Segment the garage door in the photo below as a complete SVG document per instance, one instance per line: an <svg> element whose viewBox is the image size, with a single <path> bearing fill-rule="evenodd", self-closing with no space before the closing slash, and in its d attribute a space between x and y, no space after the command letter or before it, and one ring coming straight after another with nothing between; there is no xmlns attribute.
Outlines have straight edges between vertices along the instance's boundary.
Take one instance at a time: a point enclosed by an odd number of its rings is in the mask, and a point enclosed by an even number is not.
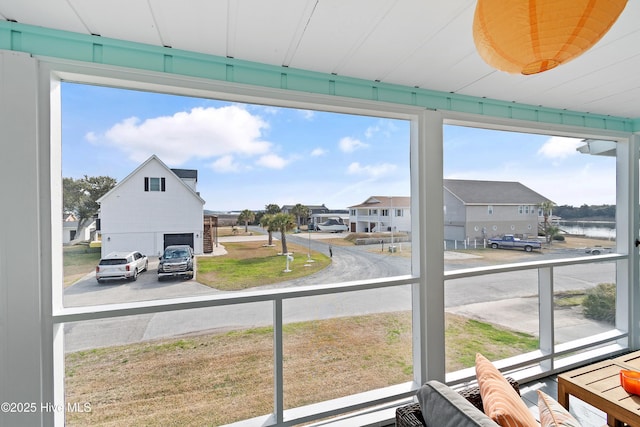
<svg viewBox="0 0 640 427"><path fill-rule="evenodd" d="M174 234L164 234L164 248L171 245L188 245L194 248L194 237L193 233L178 233Z"/></svg>

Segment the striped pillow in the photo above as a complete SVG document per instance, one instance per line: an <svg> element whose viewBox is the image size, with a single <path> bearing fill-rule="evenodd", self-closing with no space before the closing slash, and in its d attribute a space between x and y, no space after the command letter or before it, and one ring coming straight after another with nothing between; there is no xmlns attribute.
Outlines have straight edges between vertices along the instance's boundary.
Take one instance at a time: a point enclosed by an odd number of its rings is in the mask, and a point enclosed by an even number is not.
<svg viewBox="0 0 640 427"><path fill-rule="evenodd" d="M538 427L538 424L524 402L513 388L495 366L487 359L479 353L476 356L476 362L475 367L478 384L483 403L485 413L495 422L502 427Z"/></svg>
<svg viewBox="0 0 640 427"><path fill-rule="evenodd" d="M537 390L538 396L538 407L540 415L540 419L541 427L581 427L578 422L565 408L552 398L540 390Z"/></svg>

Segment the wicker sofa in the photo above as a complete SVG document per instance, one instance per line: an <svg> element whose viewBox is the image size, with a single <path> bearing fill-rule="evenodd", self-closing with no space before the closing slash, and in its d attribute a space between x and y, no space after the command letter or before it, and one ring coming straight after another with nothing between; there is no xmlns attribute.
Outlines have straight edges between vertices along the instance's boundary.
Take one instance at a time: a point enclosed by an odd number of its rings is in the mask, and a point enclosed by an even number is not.
<svg viewBox="0 0 640 427"><path fill-rule="evenodd" d="M496 424L484 415L484 410L478 386L466 388L457 392L443 384L436 381L429 381L418 393L419 400L425 401L424 405L430 405L422 397L428 393L435 394L439 396L433 410L427 409L427 421L425 421L420 403L414 403L396 409L396 427L445 426L449 425L459 427L464 425L475 426L495 426ZM507 381L520 396L519 383L512 378L506 377ZM460 395L465 399L459 399ZM471 405L466 404L468 401Z"/></svg>

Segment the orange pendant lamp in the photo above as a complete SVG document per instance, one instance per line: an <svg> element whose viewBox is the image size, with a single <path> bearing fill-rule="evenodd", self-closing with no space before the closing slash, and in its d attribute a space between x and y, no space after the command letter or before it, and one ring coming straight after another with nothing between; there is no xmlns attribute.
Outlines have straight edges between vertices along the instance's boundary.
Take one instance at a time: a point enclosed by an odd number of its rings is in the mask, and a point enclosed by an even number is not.
<svg viewBox="0 0 640 427"><path fill-rule="evenodd" d="M577 57L589 49L602 38L615 22L625 7L627 0L477 0L473 26L473 34L476 47L483 60L491 66L502 71L527 75L546 71Z"/></svg>

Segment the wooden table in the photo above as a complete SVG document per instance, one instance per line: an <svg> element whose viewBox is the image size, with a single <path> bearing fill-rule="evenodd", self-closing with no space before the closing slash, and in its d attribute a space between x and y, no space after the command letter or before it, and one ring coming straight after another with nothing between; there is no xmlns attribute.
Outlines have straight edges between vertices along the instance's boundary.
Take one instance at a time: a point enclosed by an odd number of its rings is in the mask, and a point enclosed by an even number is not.
<svg viewBox="0 0 640 427"><path fill-rule="evenodd" d="M558 402L569 410L569 394L607 413L607 425L614 427L620 427L626 424L630 426L640 426L640 396L627 393L620 384L619 373L621 369L633 369L640 370L640 351L617 358L600 362L558 375Z"/></svg>

